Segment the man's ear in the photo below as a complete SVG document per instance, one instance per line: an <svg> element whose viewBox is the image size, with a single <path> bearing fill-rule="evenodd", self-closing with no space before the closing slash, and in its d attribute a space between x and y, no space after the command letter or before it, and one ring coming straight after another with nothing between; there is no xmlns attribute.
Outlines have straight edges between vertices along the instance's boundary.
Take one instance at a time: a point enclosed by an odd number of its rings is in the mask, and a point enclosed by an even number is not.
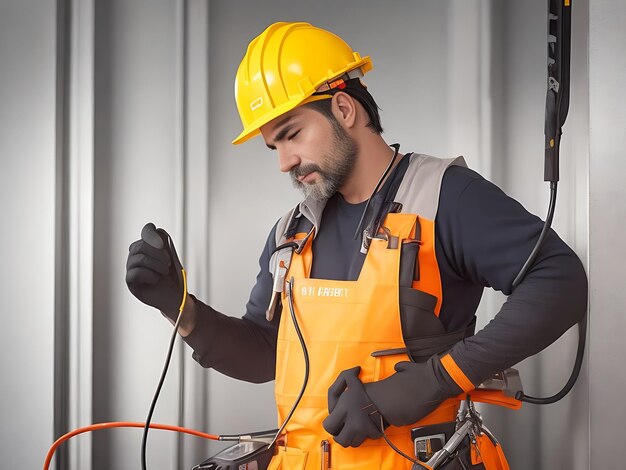
<svg viewBox="0 0 626 470"><path fill-rule="evenodd" d="M355 99L346 93L339 91L333 95L332 102L332 111L338 121L346 128L353 128L356 122L357 108Z"/></svg>

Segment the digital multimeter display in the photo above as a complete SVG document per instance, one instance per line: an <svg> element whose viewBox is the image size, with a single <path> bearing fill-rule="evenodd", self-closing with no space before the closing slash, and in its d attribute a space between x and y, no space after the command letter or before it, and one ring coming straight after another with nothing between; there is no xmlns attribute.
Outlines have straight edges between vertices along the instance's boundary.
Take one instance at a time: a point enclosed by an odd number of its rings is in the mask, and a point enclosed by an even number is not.
<svg viewBox="0 0 626 470"><path fill-rule="evenodd" d="M274 453L274 448L268 448L268 444L261 442L241 442L227 448L193 468L192 470L262 470L266 469Z"/></svg>

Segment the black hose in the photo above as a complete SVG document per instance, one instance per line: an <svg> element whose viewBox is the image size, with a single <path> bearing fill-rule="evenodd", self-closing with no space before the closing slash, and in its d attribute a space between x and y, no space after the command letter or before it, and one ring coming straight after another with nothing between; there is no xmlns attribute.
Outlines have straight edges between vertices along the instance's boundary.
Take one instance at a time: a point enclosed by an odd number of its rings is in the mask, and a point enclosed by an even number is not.
<svg viewBox="0 0 626 470"><path fill-rule="evenodd" d="M303 351L305 366L305 370L303 383L300 392L289 413L280 427L271 443L267 447L271 447L276 441L284 429L291 418L303 396L308 383L310 364L308 350L296 317L293 302L293 287L294 279L292 275L286 286L287 290L286 292L289 300L288 304L292 320Z"/></svg>
<svg viewBox="0 0 626 470"><path fill-rule="evenodd" d="M543 398L534 397L526 395L520 390L516 395L516 399L528 403L545 405L554 403L566 396L573 387L578 378L582 365L586 342L587 316L586 314L578 324L579 337L576 357L573 370L567 383L559 392L552 396ZM550 184L551 194L549 208L545 223L536 245L513 282L513 289L518 286L525 276L528 270L532 265L544 243L552 223L556 203L557 189L557 182L553 180Z"/></svg>
<svg viewBox="0 0 626 470"><path fill-rule="evenodd" d="M517 286L522 281L531 265L533 264L540 250L544 243L551 226L555 210L558 182L550 182L550 200L547 217L539 237L531 253L514 280L512 284L513 291Z"/></svg>
<svg viewBox="0 0 626 470"><path fill-rule="evenodd" d="M525 402L542 405L555 403L565 397L573 387L578 378L582 365L586 341L587 321L587 313L578 324L579 335L577 352L574 367L568 381L561 391L551 397L539 398L526 395L520 390L516 395L516 399Z"/></svg>

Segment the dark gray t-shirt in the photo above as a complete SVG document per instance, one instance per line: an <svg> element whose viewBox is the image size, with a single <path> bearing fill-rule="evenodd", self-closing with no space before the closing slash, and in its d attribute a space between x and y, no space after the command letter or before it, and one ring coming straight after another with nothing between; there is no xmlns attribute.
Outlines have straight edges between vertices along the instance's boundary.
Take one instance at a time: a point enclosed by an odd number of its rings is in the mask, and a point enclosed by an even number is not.
<svg viewBox="0 0 626 470"><path fill-rule="evenodd" d="M459 342L451 349L454 359L472 382L477 385L496 372L511 366L546 347L582 318L586 310L587 296L586 276L579 259L554 231L550 232L541 251L522 282L512 294L512 283L534 246L543 226L543 222L474 171L453 165L444 174L436 220L436 253L442 280L443 296L439 318L448 332L461 330L472 322L484 288L491 287L509 296L496 318L474 336ZM199 302L197 327L185 340L194 350L194 358L205 367L212 367L232 377L255 382L269 381L274 378L275 350L279 315L270 324L264 316L272 291L272 279L268 269L270 256L275 247L275 226L269 235L259 260L260 270L242 319L226 316ZM366 203L348 204L338 192L327 203L313 247L312 277L354 281L358 276L365 257L360 252L361 239L353 237ZM407 166L408 154L395 169L388 181L402 177Z"/></svg>

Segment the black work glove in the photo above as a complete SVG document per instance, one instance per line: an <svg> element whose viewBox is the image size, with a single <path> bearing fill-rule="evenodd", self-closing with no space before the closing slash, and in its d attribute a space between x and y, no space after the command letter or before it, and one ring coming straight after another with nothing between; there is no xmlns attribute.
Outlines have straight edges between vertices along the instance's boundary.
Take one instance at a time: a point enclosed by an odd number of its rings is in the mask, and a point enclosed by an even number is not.
<svg viewBox="0 0 626 470"><path fill-rule="evenodd" d="M381 381L362 384L358 378L359 367L342 372L329 390L329 416L323 422L324 428L335 437L335 441L344 446L358 446L368 437L375 439L382 435L380 427L380 414L386 423L400 426L414 423L430 413L445 399L458 395L463 390L448 376L436 355L423 363L399 362L395 367L396 373ZM366 425L365 417L375 423L376 431ZM346 381L344 373L351 377L346 386L342 386Z"/></svg>
<svg viewBox="0 0 626 470"><path fill-rule="evenodd" d="M396 426L412 424L429 414L442 402L463 392L461 388L455 383L442 366L438 356L433 356L423 363L405 362L400 362L395 365L396 373L383 380L365 384L365 389L387 422Z"/></svg>
<svg viewBox="0 0 626 470"><path fill-rule="evenodd" d="M334 437L334 441L345 447L357 447L367 438L377 439L382 436L380 425L380 414L365 390L364 385L359 378L360 368L358 366L341 372L333 384L328 389L328 406L330 414L322 423L324 429Z"/></svg>
<svg viewBox="0 0 626 470"><path fill-rule="evenodd" d="M144 303L158 309L175 322L177 318L184 291L180 262L176 254L173 244L164 230L156 228L154 224L148 223L142 229L141 238L130 245L126 269L126 282L132 294Z"/></svg>

